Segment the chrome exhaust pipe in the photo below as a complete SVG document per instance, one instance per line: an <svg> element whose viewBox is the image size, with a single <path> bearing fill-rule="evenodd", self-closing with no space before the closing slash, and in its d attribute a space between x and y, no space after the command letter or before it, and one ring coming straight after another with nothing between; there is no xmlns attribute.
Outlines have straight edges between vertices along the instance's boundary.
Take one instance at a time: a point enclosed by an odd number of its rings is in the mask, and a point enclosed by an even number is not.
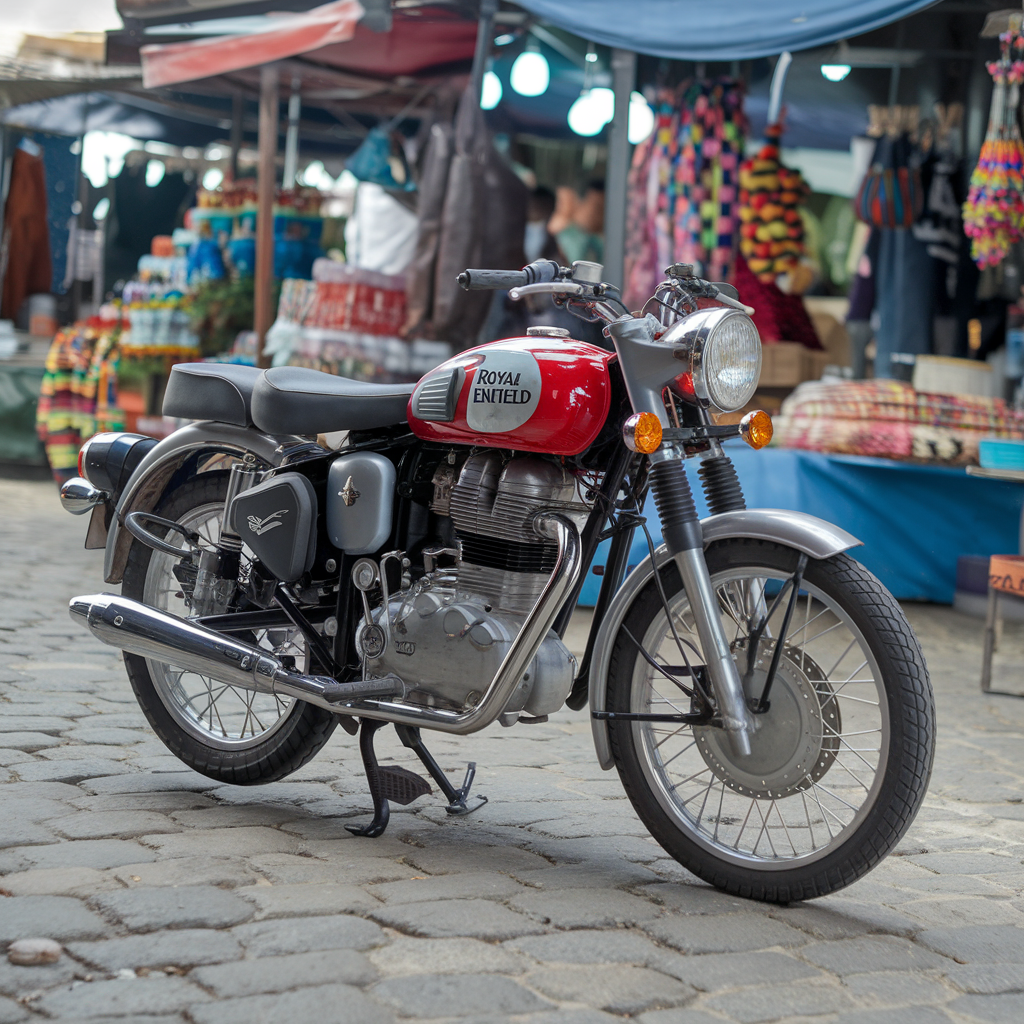
<svg viewBox="0 0 1024 1024"><path fill-rule="evenodd" d="M404 696L405 686L396 675L344 684L326 676L303 675L292 670L271 653L130 599L111 594L100 594L72 598L69 608L72 618L81 620L93 634L104 643L130 653L162 662L249 690L303 700L334 712L340 711L339 703L375 696Z"/></svg>

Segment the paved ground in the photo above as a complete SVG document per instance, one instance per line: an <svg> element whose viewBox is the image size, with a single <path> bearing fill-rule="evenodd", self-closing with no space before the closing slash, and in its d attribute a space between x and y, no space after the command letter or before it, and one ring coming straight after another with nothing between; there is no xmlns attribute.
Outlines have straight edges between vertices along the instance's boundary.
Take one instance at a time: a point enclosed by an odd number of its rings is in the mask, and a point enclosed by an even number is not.
<svg viewBox="0 0 1024 1024"><path fill-rule="evenodd" d="M804 905L771 908L723 896L689 876L646 837L613 775L596 768L586 716L562 713L545 726L492 731L459 743L438 738L433 745L444 768L459 772L467 758L480 762L479 788L492 802L469 820L447 820L439 804L425 800L395 814L385 839L353 839L342 826L369 809L353 741L341 729L315 762L287 781L263 788L226 788L182 769L150 732L135 704L118 655L71 625L65 609L69 595L101 589L101 553L80 550L86 524L63 514L48 483L0 481L0 896L0 948L17 937L48 936L66 943L67 955L50 967L14 967L0 958L0 1024L45 1018L225 1024L308 1019L323 1024L403 1019L588 1024L634 1016L644 1024L787 1021L845 1024L1024 1021L1024 702L976 694L980 624L942 608L909 607L928 655L938 695L940 740L930 797L897 854L843 894ZM403 748L385 739L380 750L399 758Z"/></svg>

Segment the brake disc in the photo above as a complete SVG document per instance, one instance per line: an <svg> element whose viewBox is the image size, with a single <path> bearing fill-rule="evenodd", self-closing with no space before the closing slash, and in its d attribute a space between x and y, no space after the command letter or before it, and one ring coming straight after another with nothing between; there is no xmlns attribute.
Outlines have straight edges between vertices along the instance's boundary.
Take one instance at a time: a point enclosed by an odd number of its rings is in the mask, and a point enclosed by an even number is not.
<svg viewBox="0 0 1024 1024"><path fill-rule="evenodd" d="M760 799L779 799L808 789L829 771L839 750L841 727L840 713L833 689L819 666L800 648L785 646L782 653L769 699L769 710L754 717L756 730L751 736L751 754L738 758L733 752L728 736L720 726L693 726L693 733L699 752L712 773L729 788L738 793ZM762 640L747 692L748 698L759 697L762 692L777 640ZM743 639L732 646L741 666L746 663L746 643Z"/></svg>

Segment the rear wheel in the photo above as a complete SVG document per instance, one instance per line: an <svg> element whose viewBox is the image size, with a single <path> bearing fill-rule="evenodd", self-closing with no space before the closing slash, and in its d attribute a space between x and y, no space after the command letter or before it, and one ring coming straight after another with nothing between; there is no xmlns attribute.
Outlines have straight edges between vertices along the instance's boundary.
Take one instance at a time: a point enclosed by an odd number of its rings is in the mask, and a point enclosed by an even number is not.
<svg viewBox="0 0 1024 1024"><path fill-rule="evenodd" d="M923 654L898 605L874 576L845 554L808 563L786 635L781 634L788 596L774 600L796 569L799 552L762 541L730 540L709 546L707 560L723 621L742 675L749 670L748 647L752 627L767 614L769 621L746 684L748 698L760 697L777 644L783 645L766 713L756 715L750 756L736 756L723 729L709 724L684 725L651 721L609 722L612 749L623 784L640 817L663 847L693 873L726 891L761 900L784 902L821 896L856 881L893 849L916 815L928 784L934 748L934 705ZM703 664L692 614L676 568L671 562L660 570L672 625L654 579L637 598L616 640L610 663L607 705L610 711L678 715L697 708L681 687L681 664ZM638 651L638 643L655 663L673 671L658 670Z"/></svg>
<svg viewBox="0 0 1024 1024"><path fill-rule="evenodd" d="M327 711L298 700L243 689L157 661L125 653L125 664L136 698L155 732L172 752L189 767L213 779L239 785L265 784L282 778L300 768L322 748L333 732L339 718ZM219 534L229 474L209 472L195 477L166 494L155 513L197 531L204 545L214 546ZM181 618L191 614L173 569L179 560L133 541L122 584L123 595ZM306 643L295 629L270 629L246 635L243 639L279 656L291 656L300 669L309 662ZM163 539L187 552L181 535L169 532Z"/></svg>

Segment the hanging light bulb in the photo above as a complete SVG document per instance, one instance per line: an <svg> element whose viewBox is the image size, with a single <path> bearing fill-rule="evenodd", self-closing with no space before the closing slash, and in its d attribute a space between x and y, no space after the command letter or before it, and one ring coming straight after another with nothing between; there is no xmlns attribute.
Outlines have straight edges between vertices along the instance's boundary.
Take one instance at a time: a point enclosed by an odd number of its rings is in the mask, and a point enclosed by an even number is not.
<svg viewBox="0 0 1024 1024"><path fill-rule="evenodd" d="M164 162L159 160L149 160L146 166L145 175L146 186L151 187L157 187L165 176L166 168Z"/></svg>
<svg viewBox="0 0 1024 1024"><path fill-rule="evenodd" d="M614 115L614 93L610 88L599 87L583 91L570 108L567 119L569 126L575 134L585 137L597 136Z"/></svg>
<svg viewBox="0 0 1024 1024"><path fill-rule="evenodd" d="M828 81L837 82L844 80L849 74L851 70L851 65L847 64L822 64L820 68L822 74Z"/></svg>
<svg viewBox="0 0 1024 1024"><path fill-rule="evenodd" d="M634 145L641 143L650 135L654 128L655 122L654 112L642 94L634 90L630 97L628 120L628 141Z"/></svg>
<svg viewBox="0 0 1024 1024"><path fill-rule="evenodd" d="M480 107L485 110L494 109L501 101L503 94L502 82L493 70L487 70L483 77Z"/></svg>
<svg viewBox="0 0 1024 1024"><path fill-rule="evenodd" d="M512 89L519 94L528 97L540 96L547 90L550 80L550 70L547 60L531 40L524 51L516 58L512 65L509 78Z"/></svg>

